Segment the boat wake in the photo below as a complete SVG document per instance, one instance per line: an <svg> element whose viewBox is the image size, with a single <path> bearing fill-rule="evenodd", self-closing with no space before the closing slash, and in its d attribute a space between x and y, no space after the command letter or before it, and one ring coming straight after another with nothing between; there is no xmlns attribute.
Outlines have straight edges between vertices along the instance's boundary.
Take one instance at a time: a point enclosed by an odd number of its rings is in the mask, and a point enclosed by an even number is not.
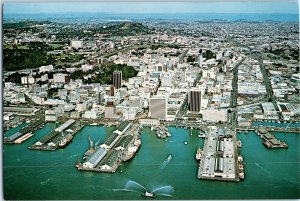
<svg viewBox="0 0 300 201"><path fill-rule="evenodd" d="M166 168L167 165L171 162L172 158L172 157L170 154L167 159L161 164L160 168L161 170Z"/></svg>
<svg viewBox="0 0 300 201"><path fill-rule="evenodd" d="M114 191L121 191L138 193L144 196L149 197L154 197L157 195L163 196L172 197L171 193L175 190L174 189L172 186L163 186L156 188L153 190L149 190L145 187L139 183L135 181L131 180L129 180L126 184L124 188L120 189L111 189Z"/></svg>
<svg viewBox="0 0 300 201"><path fill-rule="evenodd" d="M139 193L141 191L137 191L128 189L111 189L114 191L121 191L134 192Z"/></svg>
<svg viewBox="0 0 300 201"><path fill-rule="evenodd" d="M44 186L45 185L51 181L53 179L49 178L46 180L39 183Z"/></svg>

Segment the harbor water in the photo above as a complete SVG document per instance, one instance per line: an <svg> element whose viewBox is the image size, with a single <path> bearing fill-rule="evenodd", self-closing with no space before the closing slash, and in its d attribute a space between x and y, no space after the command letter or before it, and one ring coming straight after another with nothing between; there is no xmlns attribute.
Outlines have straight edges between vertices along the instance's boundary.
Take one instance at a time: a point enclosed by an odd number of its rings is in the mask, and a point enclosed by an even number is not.
<svg viewBox="0 0 300 201"><path fill-rule="evenodd" d="M166 140L157 138L154 132L148 128L144 128L141 135L142 143L140 149L132 159L124 164L113 174L78 171L75 167L78 155L81 160L89 145L88 139L89 135L93 141L102 143L113 127L87 126L77 133L71 143L63 149L59 149L55 152L28 150L28 147L52 130L55 124L47 123L43 129L36 131L34 136L21 144L15 145L3 144L3 155L4 199L20 199L24 200L37 199L75 200L128 199L147 199L141 196L141 191L157 192L157 199L270 199L295 199L300 198L299 189L300 184L299 171L299 134L275 133L275 137L288 143L289 149L269 150L263 145L260 138L253 132L238 134L238 138L242 141L243 146L240 153L244 156L245 180L240 182L225 182L201 180L197 179L198 164L195 158L197 146L203 147L204 140L198 137L198 131L194 130L192 136L190 131L182 128L169 127L169 132L173 135ZM7 131L4 135L9 135L13 131ZM173 158L167 158L171 154Z"/></svg>

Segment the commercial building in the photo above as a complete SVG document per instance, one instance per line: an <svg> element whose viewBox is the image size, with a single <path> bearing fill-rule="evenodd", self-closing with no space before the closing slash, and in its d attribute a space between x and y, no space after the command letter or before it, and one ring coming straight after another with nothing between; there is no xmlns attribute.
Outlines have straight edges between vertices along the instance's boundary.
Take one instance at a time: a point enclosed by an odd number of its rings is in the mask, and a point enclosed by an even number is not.
<svg viewBox="0 0 300 201"><path fill-rule="evenodd" d="M221 110L215 109L211 109L209 110L202 110L202 115L203 121L212 122L219 122L219 121L223 122L227 122L227 113L228 115L227 109L219 109Z"/></svg>
<svg viewBox="0 0 300 201"><path fill-rule="evenodd" d="M122 72L120 71L114 71L113 74L113 86L117 89L121 88L122 84Z"/></svg>
<svg viewBox="0 0 300 201"><path fill-rule="evenodd" d="M71 45L70 43L71 47L72 47L76 49L82 48L83 46L83 41L81 40L71 40Z"/></svg>
<svg viewBox="0 0 300 201"><path fill-rule="evenodd" d="M54 74L53 77L53 82L56 83L61 83L66 84L64 83L69 83L69 79L67 75L66 74L58 73L56 74Z"/></svg>
<svg viewBox="0 0 300 201"><path fill-rule="evenodd" d="M198 89L192 89L189 93L189 111L192 113L199 113L201 108L201 91Z"/></svg>
<svg viewBox="0 0 300 201"><path fill-rule="evenodd" d="M167 118L167 99L165 97L161 96L158 96L150 98L149 110L150 112L151 118L153 118L161 120L166 120Z"/></svg>
<svg viewBox="0 0 300 201"><path fill-rule="evenodd" d="M10 113L22 116L32 116L36 114L39 110L40 109L35 108L31 108L15 107L3 107L3 112L8 113Z"/></svg>

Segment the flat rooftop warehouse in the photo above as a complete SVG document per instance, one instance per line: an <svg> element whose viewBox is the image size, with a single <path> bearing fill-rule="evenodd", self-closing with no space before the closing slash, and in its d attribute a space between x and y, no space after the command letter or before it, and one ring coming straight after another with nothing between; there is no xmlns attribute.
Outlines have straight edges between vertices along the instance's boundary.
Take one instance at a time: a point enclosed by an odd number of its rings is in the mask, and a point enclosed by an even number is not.
<svg viewBox="0 0 300 201"><path fill-rule="evenodd" d="M116 145L115 147L121 147L125 148L130 144L133 139L133 136L132 135L129 135L125 136L122 138L121 139Z"/></svg>
<svg viewBox="0 0 300 201"><path fill-rule="evenodd" d="M121 122L119 126L118 126L116 130L118 130L122 132L130 123L129 121L124 121L122 122Z"/></svg>
<svg viewBox="0 0 300 201"><path fill-rule="evenodd" d="M119 138L119 135L115 133L111 133L111 135L105 140L104 144L108 146L112 145L112 143L117 139L115 138Z"/></svg>
<svg viewBox="0 0 300 201"><path fill-rule="evenodd" d="M3 112L9 112L21 115L33 115L38 111L40 110L36 108L32 108L16 107L3 107Z"/></svg>
<svg viewBox="0 0 300 201"><path fill-rule="evenodd" d="M52 131L52 132L48 134L39 140L39 142L43 143L44 145L46 143L53 138L59 134L60 133L56 131Z"/></svg>
<svg viewBox="0 0 300 201"><path fill-rule="evenodd" d="M61 132L67 128L75 122L75 120L73 119L69 119L69 120L65 122L65 123L61 125L57 128L56 127L55 131Z"/></svg>
<svg viewBox="0 0 300 201"><path fill-rule="evenodd" d="M107 165L113 168L114 166L118 164L118 160L119 160L121 155L120 152L121 151L113 150L112 151L108 153L104 159L102 160L98 166Z"/></svg>

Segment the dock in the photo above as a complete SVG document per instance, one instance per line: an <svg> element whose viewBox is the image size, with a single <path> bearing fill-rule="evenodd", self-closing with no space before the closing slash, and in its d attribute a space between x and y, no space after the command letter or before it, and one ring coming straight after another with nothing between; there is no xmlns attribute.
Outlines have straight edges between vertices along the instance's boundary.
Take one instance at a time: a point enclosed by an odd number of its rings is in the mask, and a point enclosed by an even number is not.
<svg viewBox="0 0 300 201"><path fill-rule="evenodd" d="M238 161L237 146L236 135L232 134L235 132L228 129L224 129L224 131L220 132L220 129L214 129L210 131L205 139L202 157L201 155L198 171L198 179L212 180L225 181L240 181L238 166ZM227 133L224 137L223 133ZM222 135L219 134L222 133Z"/></svg>
<svg viewBox="0 0 300 201"><path fill-rule="evenodd" d="M261 137L259 138L262 138L262 142L266 147L270 149L279 148L288 148L288 144L285 142L279 140L275 138L275 136L273 135L265 129L263 128L258 128L260 129L256 130L257 135Z"/></svg>
<svg viewBox="0 0 300 201"><path fill-rule="evenodd" d="M84 157L85 159L82 164L79 160L76 165L77 169L83 171L103 172L110 173L114 173L124 160L125 161L131 159L138 149L140 145L139 132L140 127L136 124L132 125L131 123L127 122L125 123L123 122L108 136L104 143L98 146L94 145L90 139L90 145L89 150L85 153L89 153Z"/></svg>
<svg viewBox="0 0 300 201"><path fill-rule="evenodd" d="M49 133L33 144L29 147L28 148L32 150L36 150L53 151L57 150L58 148L62 148L71 142L75 134L85 126L84 124L81 124L81 122L71 119L57 127Z"/></svg>
<svg viewBox="0 0 300 201"><path fill-rule="evenodd" d="M39 120L33 121L19 131L8 137L4 137L4 138L3 142L6 143L10 144L17 143L21 143L26 140L30 138L33 134L31 134L41 126L43 126L44 122L44 120L40 119ZM24 136L25 135L27 136Z"/></svg>

